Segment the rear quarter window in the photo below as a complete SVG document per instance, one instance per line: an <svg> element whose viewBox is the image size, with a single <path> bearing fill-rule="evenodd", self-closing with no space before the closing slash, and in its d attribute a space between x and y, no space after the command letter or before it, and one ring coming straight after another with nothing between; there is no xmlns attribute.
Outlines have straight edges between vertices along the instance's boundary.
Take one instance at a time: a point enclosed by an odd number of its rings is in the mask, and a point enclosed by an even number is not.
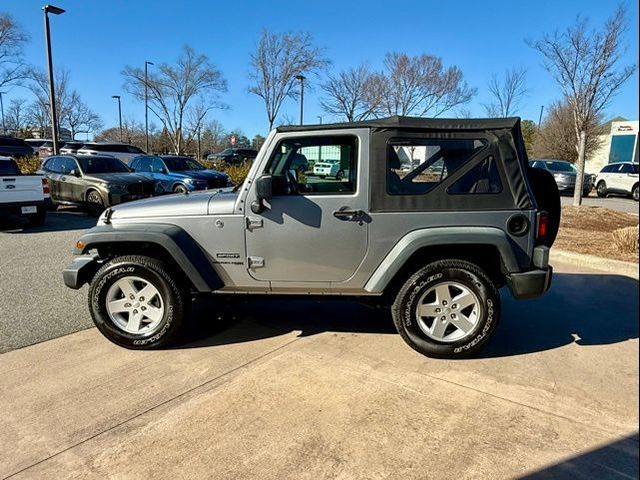
<svg viewBox="0 0 640 480"><path fill-rule="evenodd" d="M0 160L0 176L9 176L20 175L21 173L15 161L11 160Z"/></svg>

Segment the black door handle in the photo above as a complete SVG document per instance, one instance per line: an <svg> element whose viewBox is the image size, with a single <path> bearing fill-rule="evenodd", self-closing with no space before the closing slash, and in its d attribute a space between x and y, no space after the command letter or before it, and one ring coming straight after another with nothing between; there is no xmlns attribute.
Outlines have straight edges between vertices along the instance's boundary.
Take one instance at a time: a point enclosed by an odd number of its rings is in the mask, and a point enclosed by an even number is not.
<svg viewBox="0 0 640 480"><path fill-rule="evenodd" d="M339 210L333 212L333 217L343 220L353 220L357 219L361 217L363 213L361 210L352 210L347 207L344 207Z"/></svg>

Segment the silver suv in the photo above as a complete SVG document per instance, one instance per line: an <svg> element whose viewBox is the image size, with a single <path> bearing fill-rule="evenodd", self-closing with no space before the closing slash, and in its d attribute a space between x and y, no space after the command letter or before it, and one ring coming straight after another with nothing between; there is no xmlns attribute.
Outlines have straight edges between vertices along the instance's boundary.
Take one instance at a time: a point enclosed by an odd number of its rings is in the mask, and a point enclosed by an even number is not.
<svg viewBox="0 0 640 480"><path fill-rule="evenodd" d="M77 259L63 272L66 285L76 289L89 282L89 306L94 323L109 340L128 348L159 348L178 339L193 295L214 293L227 300L251 294L279 295L342 296L389 307L398 332L412 348L428 356L453 359L471 354L485 344L495 330L501 313L498 289L506 285L515 298L530 298L541 295L549 288L552 272L547 259L559 225L560 203L554 179L548 172L529 168L518 119L466 120L393 117L371 121L317 126L281 127L271 132L243 184L232 192L208 191L153 198L107 209L95 227L81 237L76 244ZM291 167L302 158L310 164L325 158L335 158L345 165L345 176L319 178Z"/></svg>

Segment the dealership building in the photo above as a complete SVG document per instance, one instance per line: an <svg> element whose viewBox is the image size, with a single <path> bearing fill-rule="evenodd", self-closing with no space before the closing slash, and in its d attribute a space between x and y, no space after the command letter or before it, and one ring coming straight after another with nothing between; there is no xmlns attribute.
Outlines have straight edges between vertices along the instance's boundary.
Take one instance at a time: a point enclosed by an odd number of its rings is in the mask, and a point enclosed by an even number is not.
<svg viewBox="0 0 640 480"><path fill-rule="evenodd" d="M589 157L586 162L586 171L592 173L598 173L606 164L616 162L633 162L638 163L639 158L638 145L638 139L639 121L629 121L616 119L611 122L611 129L609 133L601 136L601 143L600 148Z"/></svg>

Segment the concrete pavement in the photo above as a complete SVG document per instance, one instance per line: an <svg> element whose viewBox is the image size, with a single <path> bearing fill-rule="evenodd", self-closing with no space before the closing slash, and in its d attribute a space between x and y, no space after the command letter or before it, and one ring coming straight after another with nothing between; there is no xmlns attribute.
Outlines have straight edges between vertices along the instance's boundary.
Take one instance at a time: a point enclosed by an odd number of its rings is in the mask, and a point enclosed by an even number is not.
<svg viewBox="0 0 640 480"><path fill-rule="evenodd" d="M148 352L128 351L109 344L94 328L0 355L0 477L23 478L339 478L560 478L638 478L638 282L628 278L556 265L556 283L546 297L520 303L505 298L503 319L496 336L480 358L455 362L427 359L410 350L394 332L386 314L348 303L312 304L302 301L268 303L242 308L238 321L222 331L206 330L208 307L199 314L201 333L194 342L171 350Z"/></svg>

